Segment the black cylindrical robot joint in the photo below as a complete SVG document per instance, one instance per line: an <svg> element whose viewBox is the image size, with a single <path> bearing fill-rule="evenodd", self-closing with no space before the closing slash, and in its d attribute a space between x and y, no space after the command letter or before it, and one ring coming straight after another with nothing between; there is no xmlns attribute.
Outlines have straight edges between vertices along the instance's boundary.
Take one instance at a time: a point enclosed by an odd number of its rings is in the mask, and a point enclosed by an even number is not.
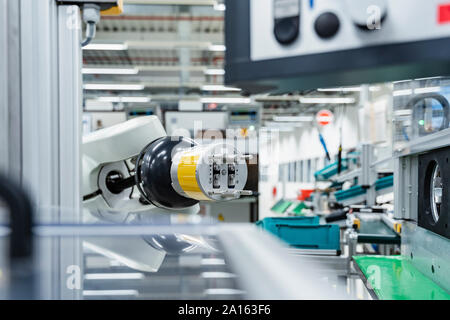
<svg viewBox="0 0 450 320"><path fill-rule="evenodd" d="M138 180L138 188L144 198L156 206L164 208L174 209L178 209L190 207L198 203L198 201L184 197L175 191L172 185L171 172L172 160L175 155L182 150L196 146L195 141L182 137L171 137L167 136L156 140L149 144L141 153L138 158L136 179Z"/></svg>

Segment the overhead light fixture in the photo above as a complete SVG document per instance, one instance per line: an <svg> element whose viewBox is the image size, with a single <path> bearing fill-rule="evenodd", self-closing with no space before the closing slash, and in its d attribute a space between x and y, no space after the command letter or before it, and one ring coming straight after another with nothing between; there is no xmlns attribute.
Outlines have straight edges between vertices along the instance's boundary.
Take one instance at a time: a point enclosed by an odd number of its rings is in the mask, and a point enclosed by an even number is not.
<svg viewBox="0 0 450 320"><path fill-rule="evenodd" d="M203 97L205 98L201 98L201 102L204 103L209 103L228 104L248 104L252 103L250 98L228 97Z"/></svg>
<svg viewBox="0 0 450 320"><path fill-rule="evenodd" d="M144 276L145 277L143 273L93 273L87 274L83 277L87 280L133 280L144 279Z"/></svg>
<svg viewBox="0 0 450 320"><path fill-rule="evenodd" d="M152 40L154 41L127 41L126 43L129 49L178 49L182 48L199 49L204 50L209 49L212 43L207 41L196 41L166 40L158 41Z"/></svg>
<svg viewBox="0 0 450 320"><path fill-rule="evenodd" d="M141 84L107 84L87 83L89 84L84 84L83 87L86 90L124 90L135 91L144 90L145 86Z"/></svg>
<svg viewBox="0 0 450 320"><path fill-rule="evenodd" d="M394 81L391 83L396 84L404 83L413 81L411 80L413 79L407 79L405 80Z"/></svg>
<svg viewBox="0 0 450 320"><path fill-rule="evenodd" d="M400 96L411 95L413 94L413 90L411 89L406 89L402 90L397 90L393 91L393 96L395 97Z"/></svg>
<svg viewBox="0 0 450 320"><path fill-rule="evenodd" d="M204 72L205 75L225 75L225 70L223 69L205 69Z"/></svg>
<svg viewBox="0 0 450 320"><path fill-rule="evenodd" d="M405 96L407 95L418 94L433 93L441 91L441 87L425 87L423 88L409 89L397 90L393 91L393 96L397 97L398 96Z"/></svg>
<svg viewBox="0 0 450 320"><path fill-rule="evenodd" d="M347 97L349 98L336 98L316 97L309 97L311 98L305 97L300 97L299 99L300 103L307 104L351 104L355 103L355 98Z"/></svg>
<svg viewBox="0 0 450 320"><path fill-rule="evenodd" d="M280 122L311 122L315 119L314 118L313 116L275 116L274 118L273 116L273 121Z"/></svg>
<svg viewBox="0 0 450 320"><path fill-rule="evenodd" d="M221 11L225 11L226 9L226 5L222 3L218 3L214 4L214 10Z"/></svg>
<svg viewBox="0 0 450 320"><path fill-rule="evenodd" d="M417 81L428 80L433 80L440 79L443 77L441 76L436 76L434 77L429 77L421 78L413 79Z"/></svg>
<svg viewBox="0 0 450 320"><path fill-rule="evenodd" d="M222 52L226 51L226 49L225 45L210 45L209 47L209 51L213 51Z"/></svg>
<svg viewBox="0 0 450 320"><path fill-rule="evenodd" d="M267 95L263 96L256 96L254 97L255 101L260 102L283 102L287 101L292 102L298 102L300 98L300 96L272 96Z"/></svg>
<svg viewBox="0 0 450 320"><path fill-rule="evenodd" d="M426 87L422 88L418 88L414 90L414 93L417 94L433 93L441 91L441 87Z"/></svg>
<svg viewBox="0 0 450 320"><path fill-rule="evenodd" d="M137 68L83 68L82 71L83 74L108 74L127 75L134 75L139 73L139 69Z"/></svg>
<svg viewBox="0 0 450 320"><path fill-rule="evenodd" d="M228 87L221 85L205 85L200 88L204 91L234 91L238 92L242 90L240 88Z"/></svg>
<svg viewBox="0 0 450 320"><path fill-rule="evenodd" d="M140 293L136 290L84 290L83 293L84 296L138 296Z"/></svg>
<svg viewBox="0 0 450 320"><path fill-rule="evenodd" d="M128 41L124 43L96 43L90 44L84 47L83 46L83 50L93 50L116 51L122 51L130 49L169 49L186 48L199 49L212 51L223 52L226 50L226 46L222 44L213 44L207 41Z"/></svg>
<svg viewBox="0 0 450 320"><path fill-rule="evenodd" d="M358 86L359 87L351 87L333 88L325 88L317 89L317 91L322 92L360 92L362 91L362 87ZM370 85L369 90L373 92L378 91L379 91L382 89L378 86L371 86Z"/></svg>
<svg viewBox="0 0 450 320"><path fill-rule="evenodd" d="M235 274L227 272L202 272L201 275L202 278L209 279L218 279L223 278L221 279L230 278L235 278L236 276Z"/></svg>
<svg viewBox="0 0 450 320"><path fill-rule="evenodd" d="M96 98L98 99L96 100L104 102L127 103L147 103L151 101L152 100L148 97L117 97L111 96L109 97L107 96L103 97Z"/></svg>
<svg viewBox="0 0 450 320"><path fill-rule="evenodd" d="M204 258L201 260L201 264L204 265L224 265L226 264L224 259L214 258Z"/></svg>
<svg viewBox="0 0 450 320"><path fill-rule="evenodd" d="M361 91L361 87L344 87L340 88L321 88L316 91L323 92L357 92Z"/></svg>
<svg viewBox="0 0 450 320"><path fill-rule="evenodd" d="M228 288L208 288L210 289L206 289L204 292L205 295L220 295L218 296L227 295L241 295L246 293L246 292L241 290Z"/></svg>
<svg viewBox="0 0 450 320"><path fill-rule="evenodd" d="M105 44L97 43L92 43L88 45L84 47L83 46L83 50L96 50L115 51L123 51L128 49L128 47L126 44L122 43L103 43Z"/></svg>
<svg viewBox="0 0 450 320"><path fill-rule="evenodd" d="M125 5L126 4L130 4L149 5L176 5L197 6L212 6L218 3L218 1L216 0L124 0ZM101 0L104 1L106 0Z"/></svg>

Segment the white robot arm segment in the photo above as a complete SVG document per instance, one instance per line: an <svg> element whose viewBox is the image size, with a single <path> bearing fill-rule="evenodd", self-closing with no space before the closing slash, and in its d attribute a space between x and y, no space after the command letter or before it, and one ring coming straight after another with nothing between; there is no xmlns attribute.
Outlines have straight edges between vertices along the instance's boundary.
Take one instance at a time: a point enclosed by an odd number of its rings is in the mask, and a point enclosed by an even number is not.
<svg viewBox="0 0 450 320"><path fill-rule="evenodd" d="M182 137L168 137L157 116L149 116L130 120L124 123L95 132L85 137L83 141L83 190L85 207L100 211L133 211L148 210L155 207L164 210L183 212L192 212L198 209L198 201L219 201L239 198L243 194L248 194L252 192L243 190L247 181L247 167L244 156L233 147L222 143L200 146L192 140ZM139 191L138 196L133 196L134 186Z"/></svg>

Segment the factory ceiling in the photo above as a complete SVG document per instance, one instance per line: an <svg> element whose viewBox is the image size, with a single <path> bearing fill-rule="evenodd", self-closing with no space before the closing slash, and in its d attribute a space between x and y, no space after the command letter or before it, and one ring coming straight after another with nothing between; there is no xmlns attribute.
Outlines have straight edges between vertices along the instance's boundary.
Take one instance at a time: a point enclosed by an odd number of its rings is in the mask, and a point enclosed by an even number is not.
<svg viewBox="0 0 450 320"><path fill-rule="evenodd" d="M87 101L92 105L101 100L119 101L120 105L150 101L158 103L175 103L181 99L198 99L202 97L231 97L242 98L239 90L224 86L225 47L224 42L224 6L221 1L207 0L168 0L164 1L140 0L125 0L124 13L120 16L103 16L97 27L96 39L83 50L83 75L85 106ZM267 111L266 117L270 118L273 112L296 115L300 113L312 113L323 107L321 103L304 105L296 98L269 99L265 96L259 99ZM295 94L315 97L335 95L350 97L357 103L359 96L359 92L322 92L310 91ZM113 110L121 110L116 105Z"/></svg>

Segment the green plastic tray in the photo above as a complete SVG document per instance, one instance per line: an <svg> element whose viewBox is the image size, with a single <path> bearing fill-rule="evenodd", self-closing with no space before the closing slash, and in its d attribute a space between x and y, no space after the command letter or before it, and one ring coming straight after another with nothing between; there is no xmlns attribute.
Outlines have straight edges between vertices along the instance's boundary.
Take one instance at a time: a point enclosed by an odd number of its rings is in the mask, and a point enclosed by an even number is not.
<svg viewBox="0 0 450 320"><path fill-rule="evenodd" d="M397 234L382 221L381 220L367 221L361 220L361 227L358 231L358 242L361 243L386 244L401 244L401 237Z"/></svg>
<svg viewBox="0 0 450 320"><path fill-rule="evenodd" d="M272 211L276 213L283 213L292 205L292 201L280 200L271 208L271 212Z"/></svg>
<svg viewBox="0 0 450 320"><path fill-rule="evenodd" d="M379 299L384 300L450 300L450 294L440 287L434 282L419 271L408 261L400 256L354 256L353 258Z"/></svg>
<svg viewBox="0 0 450 320"><path fill-rule="evenodd" d="M295 206L295 208L291 211L296 215L303 215L303 209L307 209L308 207L304 204L306 203L302 202Z"/></svg>

